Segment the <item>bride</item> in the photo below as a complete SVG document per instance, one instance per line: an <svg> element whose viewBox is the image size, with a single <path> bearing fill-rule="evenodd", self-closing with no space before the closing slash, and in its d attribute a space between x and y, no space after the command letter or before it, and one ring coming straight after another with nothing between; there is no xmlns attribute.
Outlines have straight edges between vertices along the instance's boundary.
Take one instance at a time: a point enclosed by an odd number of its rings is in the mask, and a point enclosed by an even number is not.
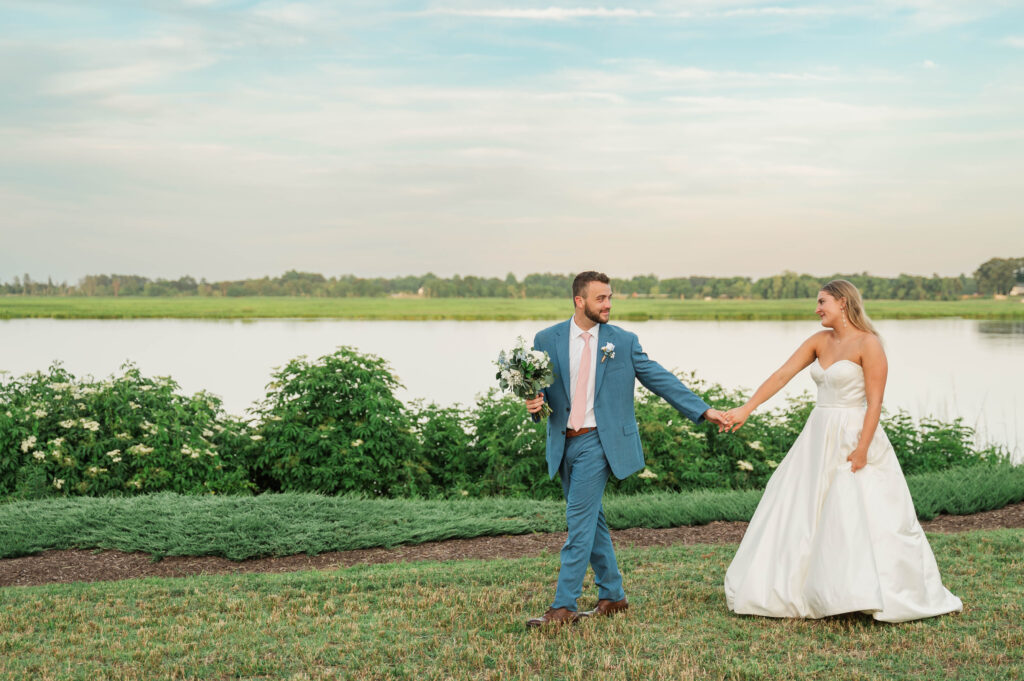
<svg viewBox="0 0 1024 681"><path fill-rule="evenodd" d="M879 422L888 366L880 339L864 311L859 290L846 280L833 280L818 293L816 313L825 329L808 338L780 369L774 372L745 404L727 413L733 431L742 426L754 409L785 386L799 371L815 362L810 373L818 388L817 402L797 440L770 479L724 580L727 605L735 613L777 617L816 618L861 610L882 621L899 622L960 611L963 603L943 586L931 548L920 525L896 455Z"/></svg>

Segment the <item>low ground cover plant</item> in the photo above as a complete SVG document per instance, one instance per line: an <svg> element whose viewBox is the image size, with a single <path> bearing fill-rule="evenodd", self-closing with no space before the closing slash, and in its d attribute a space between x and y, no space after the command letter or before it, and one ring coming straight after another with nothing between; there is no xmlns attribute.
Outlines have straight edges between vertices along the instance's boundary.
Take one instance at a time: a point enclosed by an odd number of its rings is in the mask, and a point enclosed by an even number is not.
<svg viewBox="0 0 1024 681"><path fill-rule="evenodd" d="M145 552L155 556L180 555L216 555L236 560L271 555L286 555L384 547L448 539L565 530L565 505L561 500L498 497L443 499L388 499L287 492L252 496L157 493L132 497L75 497L14 502L0 505L0 558L14 557L51 549L114 549ZM612 529L675 527L721 521L749 521L760 499L763 490L704 490L698 491L608 495L603 502L608 523ZM1024 500L1024 467L1007 465L975 466L907 476L918 517L929 520L940 513L964 514L993 509Z"/></svg>

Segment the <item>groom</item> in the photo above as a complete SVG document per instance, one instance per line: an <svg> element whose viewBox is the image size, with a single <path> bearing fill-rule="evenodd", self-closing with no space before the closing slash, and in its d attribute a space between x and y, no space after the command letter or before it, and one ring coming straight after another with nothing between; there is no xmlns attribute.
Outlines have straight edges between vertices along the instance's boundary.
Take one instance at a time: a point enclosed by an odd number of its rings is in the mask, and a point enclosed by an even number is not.
<svg viewBox="0 0 1024 681"><path fill-rule="evenodd" d="M571 623L584 616L614 614L628 607L601 501L609 473L621 480L645 467L634 410L634 392L636 379L695 423L705 419L723 426L726 422L722 413L711 408L669 372L645 355L635 334L609 324L612 293L607 275L590 271L578 274L573 283L574 314L571 319L543 330L535 336L534 348L550 354L555 382L525 404L536 421L546 399L552 411L547 424L546 457L550 476L560 475L567 506L568 539L561 550L561 562L555 599L545 614L525 622L529 628ZM593 567L599 598L594 610L578 614L577 605L588 563Z"/></svg>

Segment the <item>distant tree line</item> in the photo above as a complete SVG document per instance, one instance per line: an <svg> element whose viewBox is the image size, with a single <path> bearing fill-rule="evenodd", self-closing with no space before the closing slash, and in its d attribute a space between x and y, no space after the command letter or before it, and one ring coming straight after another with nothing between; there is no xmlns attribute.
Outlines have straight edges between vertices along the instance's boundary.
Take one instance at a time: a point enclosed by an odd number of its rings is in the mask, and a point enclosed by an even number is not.
<svg viewBox="0 0 1024 681"><path fill-rule="evenodd" d="M974 274L979 292L983 294L1008 294L1014 286L1024 282L1024 258L992 258L978 267Z"/></svg>
<svg viewBox="0 0 1024 681"><path fill-rule="evenodd" d="M227 296L383 297L388 296L534 298L556 298L570 295L573 274L541 273L527 275L520 281L511 273L504 278L468 276L439 277L431 273L419 276L365 278L348 275L327 278L321 274L291 270L279 277L211 282L186 275L176 280L117 274L87 275L74 285L33 280L28 274L13 277L9 284L0 283L0 294L51 296ZM1024 258L993 258L980 265L971 277L962 274L957 277L923 276L902 274L897 277L879 277L864 273L818 277L786 271L780 274L763 278L691 276L660 279L652 274L612 280L613 290L620 296L651 296L655 297L777 299L813 297L825 281L839 277L851 280L869 299L949 300L972 295L1007 294L1019 282L1024 282Z"/></svg>

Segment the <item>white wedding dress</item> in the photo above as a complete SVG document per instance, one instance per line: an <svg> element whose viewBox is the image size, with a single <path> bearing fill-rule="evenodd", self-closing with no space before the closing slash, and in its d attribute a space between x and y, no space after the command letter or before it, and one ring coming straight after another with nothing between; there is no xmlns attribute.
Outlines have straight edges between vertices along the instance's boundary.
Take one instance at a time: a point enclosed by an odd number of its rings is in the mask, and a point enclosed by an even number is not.
<svg viewBox="0 0 1024 681"><path fill-rule="evenodd" d="M909 490L894 451L881 426L877 428L869 447L866 467L853 474L846 458L858 444L866 409L863 369L853 361L841 360L823 370L817 361L810 369L818 388L818 400L797 440L770 479L724 580L727 605L735 613L777 617L814 618L857 611L869 613L878 621L899 622L962 610L962 602L943 586L933 554L915 513Z"/></svg>

